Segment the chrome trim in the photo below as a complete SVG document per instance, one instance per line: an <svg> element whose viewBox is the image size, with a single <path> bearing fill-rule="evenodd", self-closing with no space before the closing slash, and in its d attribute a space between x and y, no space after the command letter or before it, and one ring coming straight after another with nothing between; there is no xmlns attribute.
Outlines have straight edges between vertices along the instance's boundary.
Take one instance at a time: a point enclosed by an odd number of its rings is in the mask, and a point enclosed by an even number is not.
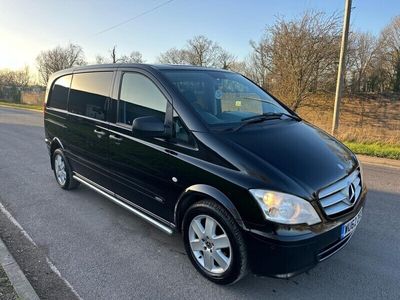
<svg viewBox="0 0 400 300"><path fill-rule="evenodd" d="M57 141L63 150L64 149L65 149L59 138L55 137L52 139L51 145L54 141Z"/></svg>
<svg viewBox="0 0 400 300"><path fill-rule="evenodd" d="M67 114L70 115L77 117L83 118L84 119L89 120L100 123L108 125L109 123L110 125L110 122L94 118L90 117L75 113L71 112L68 111Z"/></svg>
<svg viewBox="0 0 400 300"><path fill-rule="evenodd" d="M61 123L48 118L45 118L45 121L52 123L63 128L67 128L67 126L65 126L65 125Z"/></svg>
<svg viewBox="0 0 400 300"><path fill-rule="evenodd" d="M326 214L326 215L330 216L335 215L343 211L347 210L351 208L356 204L360 197L362 189L361 174L359 169L357 169L348 176L320 190L318 194L319 200L320 205Z"/></svg>
<svg viewBox="0 0 400 300"><path fill-rule="evenodd" d="M154 199L159 202L162 203L166 202L165 201L163 198L156 196L154 196Z"/></svg>
<svg viewBox="0 0 400 300"><path fill-rule="evenodd" d="M111 126L130 131L131 133L131 126L121 123L118 122L116 123L101 120L85 116L80 114L74 113L64 110L54 108L50 107L47 107L47 109L66 113L66 115L70 115L83 118L87 120L89 120L100 123L104 125L108 125ZM96 126L118 134L123 136L129 139L133 140L137 142L141 142L145 143L144 140L133 137L134 136L127 135L117 131L113 131L112 129L103 127L99 125L94 125ZM199 150L197 146L193 147L185 145L179 144L174 144L170 142L167 143L172 145L187 149L192 150L198 151ZM155 139L166 142L164 139L160 138L155 138ZM59 115L52 115L59 117ZM152 143L146 143L146 145L150 144Z"/></svg>
<svg viewBox="0 0 400 300"><path fill-rule="evenodd" d="M273 276L280 279L288 279L296 275L297 274L299 273L293 272L289 273L277 274Z"/></svg>
<svg viewBox="0 0 400 300"><path fill-rule="evenodd" d="M327 215L333 215L345 210L351 207L344 202L340 202L335 205L330 206L326 208L324 208Z"/></svg>
<svg viewBox="0 0 400 300"><path fill-rule="evenodd" d="M87 186L98 193L107 198L119 206L140 217L146 221L153 225L162 231L170 235L173 233L173 230L169 227L165 225L146 214L131 206L111 195L111 191L108 190L104 188L103 189L109 192L104 192L101 188L97 187L89 182L82 178L83 176L74 173L73 178L76 180Z"/></svg>
<svg viewBox="0 0 400 300"><path fill-rule="evenodd" d="M49 106L48 107L46 102L46 110L54 111L68 114L68 111L66 109L62 109ZM58 116L57 114L56 116Z"/></svg>
<svg viewBox="0 0 400 300"><path fill-rule="evenodd" d="M121 136L125 138L142 144L157 150L160 151L162 151L170 155L173 155L165 151L165 149L170 149L150 142L148 142L146 141L129 135L113 130L109 128L103 127L99 125L95 125L99 128L107 131L110 133L112 133Z"/></svg>
<svg viewBox="0 0 400 300"><path fill-rule="evenodd" d="M319 262L321 262L329 258L345 247L347 245L354 233L353 233L344 239L340 240L336 243L327 249L326 249L318 254L318 258ZM338 248L328 255L320 259L319 257L330 251L334 248L338 246L340 243L340 245Z"/></svg>
<svg viewBox="0 0 400 300"><path fill-rule="evenodd" d="M105 124L114 124L107 121L102 120L90 117L84 115L71 112L67 110L55 108L54 107L46 106L46 110L59 112L64 113L67 115L70 115L93 121L98 122ZM59 115L52 114L52 115L60 117Z"/></svg>
<svg viewBox="0 0 400 300"><path fill-rule="evenodd" d="M345 200L346 196L344 194L338 193L337 194L333 194L333 195L320 200L321 204L323 207L327 207L335 204L344 200Z"/></svg>
<svg viewBox="0 0 400 300"><path fill-rule="evenodd" d="M319 194L319 197L322 198L326 197L346 187L355 180L355 179L359 174L360 173L358 169L351 174L343 179L331 185L326 188L322 189Z"/></svg>

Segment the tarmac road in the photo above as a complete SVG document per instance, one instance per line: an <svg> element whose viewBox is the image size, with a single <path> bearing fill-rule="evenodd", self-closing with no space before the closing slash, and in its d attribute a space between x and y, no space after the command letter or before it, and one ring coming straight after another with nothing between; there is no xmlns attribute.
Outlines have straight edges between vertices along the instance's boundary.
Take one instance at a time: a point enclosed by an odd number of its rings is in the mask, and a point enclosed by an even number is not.
<svg viewBox="0 0 400 300"><path fill-rule="evenodd" d="M0 233L18 262L27 273L28 278L41 297L68 299L74 297L64 280L50 274L55 269L47 267L46 258L50 260L59 271L64 279L70 283L79 296L85 299L159 299L271 298L282 299L378 299L400 299L400 169L373 165L364 165L364 171L369 191L367 205L364 210L363 218L351 241L343 250L308 272L287 280L249 276L233 286L218 286L206 280L193 268L185 254L180 235L168 236L135 216L113 204L101 196L82 186L75 191L64 191L58 187L50 167L48 154L44 141L42 113L0 107L0 202L33 240L37 249L33 251L26 236L21 235L4 214L0 213ZM63 293L56 297L57 289Z"/></svg>

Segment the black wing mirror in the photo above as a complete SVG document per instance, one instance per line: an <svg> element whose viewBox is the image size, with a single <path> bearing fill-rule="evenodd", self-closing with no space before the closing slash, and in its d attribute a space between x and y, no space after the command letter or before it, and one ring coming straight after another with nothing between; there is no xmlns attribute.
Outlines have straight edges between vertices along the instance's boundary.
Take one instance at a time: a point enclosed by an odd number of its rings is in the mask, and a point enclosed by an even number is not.
<svg viewBox="0 0 400 300"><path fill-rule="evenodd" d="M143 117L139 117L133 120L132 127L132 131L134 136L141 137L166 137L167 135L167 131L165 126L163 122L159 118L152 116L147 116Z"/></svg>

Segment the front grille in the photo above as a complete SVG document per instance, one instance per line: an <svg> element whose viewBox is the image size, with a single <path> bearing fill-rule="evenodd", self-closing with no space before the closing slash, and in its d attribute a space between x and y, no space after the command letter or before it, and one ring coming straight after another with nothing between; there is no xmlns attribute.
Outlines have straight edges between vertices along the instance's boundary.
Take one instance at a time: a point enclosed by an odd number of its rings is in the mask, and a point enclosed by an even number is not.
<svg viewBox="0 0 400 300"><path fill-rule="evenodd" d="M320 203L325 212L327 216L333 217L340 213L348 210L355 205L358 200L360 196L362 187L361 182L361 175L358 169L351 174L345 178L321 190L318 195Z"/></svg>

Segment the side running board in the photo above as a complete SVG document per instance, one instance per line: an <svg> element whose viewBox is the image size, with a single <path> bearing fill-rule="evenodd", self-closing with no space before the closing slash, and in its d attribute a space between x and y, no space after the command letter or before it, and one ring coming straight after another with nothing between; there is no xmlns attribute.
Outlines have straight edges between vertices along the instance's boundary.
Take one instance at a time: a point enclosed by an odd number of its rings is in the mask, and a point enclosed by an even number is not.
<svg viewBox="0 0 400 300"><path fill-rule="evenodd" d="M174 232L173 229L162 223L154 218L129 205L113 196L97 187L95 185L84 179L80 176L73 174L73 178L93 190L110 200L119 206L140 217L146 221L153 225L162 231L170 235Z"/></svg>

